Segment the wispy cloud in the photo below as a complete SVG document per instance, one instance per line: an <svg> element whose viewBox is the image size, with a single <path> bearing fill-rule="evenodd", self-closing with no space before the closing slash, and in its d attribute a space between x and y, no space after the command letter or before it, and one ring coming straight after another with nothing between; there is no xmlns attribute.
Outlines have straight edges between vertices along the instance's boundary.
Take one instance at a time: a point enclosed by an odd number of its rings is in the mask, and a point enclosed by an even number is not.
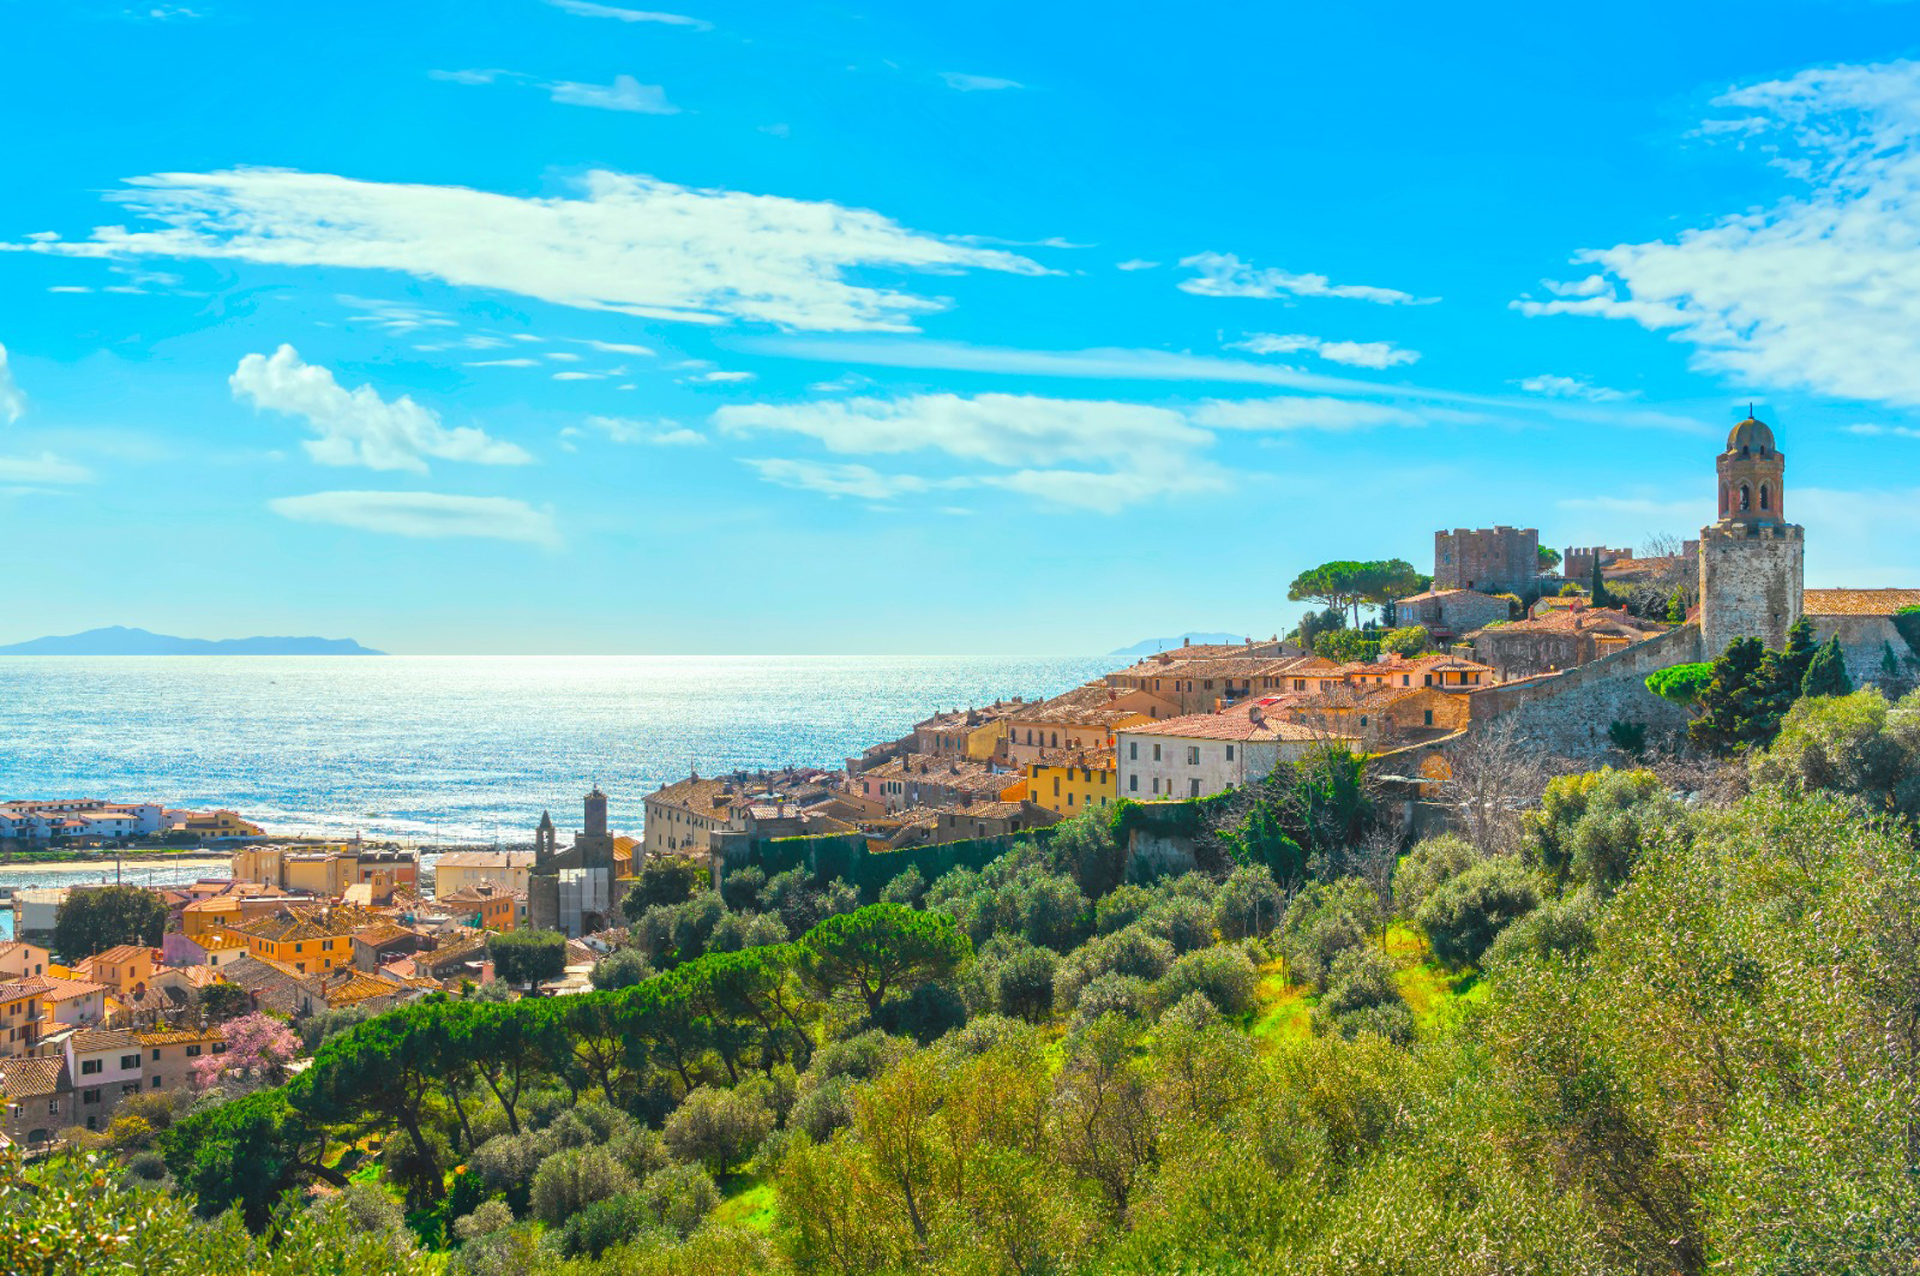
<svg viewBox="0 0 1920 1276"><path fill-rule="evenodd" d="M1522 299L1513 305L1527 315L1584 315L1627 320L1693 346L1693 365L1754 386L1804 389L1866 402L1920 405L1920 61L1818 68L1733 90L1715 100L1721 114L1701 127L1704 137L1727 137L1771 162L1798 190L1767 207L1739 211L1670 239L1582 251L1573 260L1592 272L1571 283L1549 285L1553 300Z"/></svg>
<svg viewBox="0 0 1920 1276"><path fill-rule="evenodd" d="M831 453L873 456L929 452L975 466L993 467L938 481L997 488L1031 496L1048 504L1111 513L1149 499L1183 497L1227 489L1229 476L1206 457L1218 431L1345 431L1386 426L1419 426L1423 418L1396 407L1331 398L1281 397L1241 401L1211 399L1189 408L1005 394L924 394L885 399L870 397L791 404L728 405L713 414L717 429L734 435L788 433L809 437ZM883 485L893 496L914 489L898 476L877 475L862 465L799 470L780 468L787 486L851 485L838 493L876 498ZM804 473L819 482L798 482L793 475Z"/></svg>
<svg viewBox="0 0 1920 1276"><path fill-rule="evenodd" d="M603 353L614 353L635 356L651 356L656 352L648 347L635 344L610 342L592 339L574 339L577 343Z"/></svg>
<svg viewBox="0 0 1920 1276"><path fill-rule="evenodd" d="M614 443L660 446L698 446L707 443L707 438L703 434L672 421L654 421L597 415L586 417L585 425ZM561 433L569 437L577 437L585 432L575 427L569 427Z"/></svg>
<svg viewBox="0 0 1920 1276"><path fill-rule="evenodd" d="M0 482L27 484L78 484L92 481L95 475L87 467L61 459L51 452L43 451L36 455L0 456Z"/></svg>
<svg viewBox="0 0 1920 1276"><path fill-rule="evenodd" d="M739 383L754 380L757 375L751 372L738 370L716 370L697 373L680 379L683 384L714 384Z"/></svg>
<svg viewBox="0 0 1920 1276"><path fill-rule="evenodd" d="M951 88L961 92L992 91L1018 89L1026 87L1018 81L1003 78L948 71L940 73L941 79Z"/></svg>
<svg viewBox="0 0 1920 1276"><path fill-rule="evenodd" d="M561 541L551 513L510 498L462 496L425 492L366 491L326 491L307 495L277 498L267 504L274 513L294 521L335 525L366 531L417 538L484 538L556 547Z"/></svg>
<svg viewBox="0 0 1920 1276"><path fill-rule="evenodd" d="M1242 350L1257 354L1309 353L1331 362L1378 370L1415 363L1420 357L1419 352L1398 347L1389 342L1330 341L1304 334L1274 334L1254 333L1237 342L1228 343L1227 348Z"/></svg>
<svg viewBox="0 0 1920 1276"><path fill-rule="evenodd" d="M1856 424L1845 427L1847 433L1868 437L1894 437L1912 439L1920 439L1920 428L1904 426L1894 426L1875 424Z"/></svg>
<svg viewBox="0 0 1920 1276"><path fill-rule="evenodd" d="M1159 268L1160 262L1135 258L1116 263L1116 268L1122 271L1132 272Z"/></svg>
<svg viewBox="0 0 1920 1276"><path fill-rule="evenodd" d="M1333 284L1327 276L1316 274L1298 274L1274 268L1258 268L1232 254L1206 252L1183 258L1179 264L1199 272L1176 285L1183 291L1200 296L1269 299L1288 297L1317 297L1351 299L1383 304L1430 304L1438 298L1419 298L1401 290L1364 285Z"/></svg>
<svg viewBox="0 0 1920 1276"><path fill-rule="evenodd" d="M539 360L531 358L517 357L485 360L467 361L464 366L471 367L498 367L527 368L541 366Z"/></svg>
<svg viewBox="0 0 1920 1276"><path fill-rule="evenodd" d="M963 485L952 481L936 483L918 476L902 474L884 474L867 465L852 463L825 463L783 458L746 458L742 461L764 480L779 486L819 493L833 499L847 497L873 502L886 502L931 491L936 487L951 487Z"/></svg>
<svg viewBox="0 0 1920 1276"><path fill-rule="evenodd" d="M360 313L351 316L349 321L365 323L395 335L426 328L449 328L458 326L456 321L442 312L406 303L364 298L343 294L335 297L339 303Z"/></svg>
<svg viewBox="0 0 1920 1276"><path fill-rule="evenodd" d="M25 413L26 401L24 393L20 390L12 373L5 346L0 344L0 416L10 423L17 421Z"/></svg>
<svg viewBox="0 0 1920 1276"><path fill-rule="evenodd" d="M1517 384L1524 391L1556 398L1585 400L1593 402L1606 402L1623 400L1633 397L1627 392L1596 385L1584 377L1571 377L1554 374L1544 374L1520 380Z"/></svg>
<svg viewBox="0 0 1920 1276"><path fill-rule="evenodd" d="M1028 275L1051 273L1026 257L914 232L879 214L828 203L673 185L648 177L599 171L585 175L579 198L522 198L457 187L384 183L282 170L239 170L207 174L173 173L137 178L114 198L161 229L99 226L87 241L35 240L0 248L79 257L159 256L396 271L458 285L501 290L562 305L703 323L742 319L813 331L913 330L913 317L945 308L946 302L848 280L850 272L883 268L945 272L978 269Z"/></svg>
<svg viewBox="0 0 1920 1276"><path fill-rule="evenodd" d="M651 114L678 114L680 109L668 101L663 86L642 83L630 75L619 73L609 85L548 80L518 72L496 69L448 70L429 71L430 78L466 85L523 84L545 91L554 103L609 110Z"/></svg>
<svg viewBox="0 0 1920 1276"><path fill-rule="evenodd" d="M590 2L590 0L545 0L553 7L577 16L608 19L629 23L652 23L679 26L700 30L711 30L711 24L702 20L678 14L638 10Z"/></svg>
<svg viewBox="0 0 1920 1276"><path fill-rule="evenodd" d="M475 427L446 428L435 413L405 396L387 402L369 385L350 391L340 386L329 369L304 362L292 345L282 344L272 356L255 353L244 356L228 381L235 397L261 408L303 418L319 437L302 442L307 453L316 463L338 466L361 465L371 469L425 472L427 456L494 466L528 464L533 458L517 445L493 438Z"/></svg>

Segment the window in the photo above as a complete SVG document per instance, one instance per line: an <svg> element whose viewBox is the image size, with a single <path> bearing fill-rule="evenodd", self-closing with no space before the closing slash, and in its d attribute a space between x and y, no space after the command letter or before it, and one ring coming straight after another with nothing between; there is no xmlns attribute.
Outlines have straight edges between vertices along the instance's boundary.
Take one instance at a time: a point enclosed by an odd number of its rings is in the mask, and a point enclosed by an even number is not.
<svg viewBox="0 0 1920 1276"><path fill-rule="evenodd" d="M83 1092L81 1100L83 1105L97 1105L100 1101L100 1091L97 1089L90 1089Z"/></svg>
<svg viewBox="0 0 1920 1276"><path fill-rule="evenodd" d="M1162 754L1160 743L1155 743L1152 748L1152 760L1156 762L1160 761Z"/></svg>
<svg viewBox="0 0 1920 1276"><path fill-rule="evenodd" d="M198 1045L189 1045L185 1047L185 1057L191 1058L197 1057L201 1052L201 1047Z"/></svg>
<svg viewBox="0 0 1920 1276"><path fill-rule="evenodd" d="M157 1075L150 1078L150 1088L156 1090L162 1087L162 1078Z"/></svg>
<svg viewBox="0 0 1920 1276"><path fill-rule="evenodd" d="M48 1113L51 1115L58 1115L60 1110L59 1102L57 1098L48 1101Z"/></svg>
<svg viewBox="0 0 1920 1276"><path fill-rule="evenodd" d="M1425 711L1424 716L1424 725L1430 727L1434 725L1434 711L1430 709Z"/></svg>
<svg viewBox="0 0 1920 1276"><path fill-rule="evenodd" d="M1190 797L1196 798L1200 796L1200 782L1197 778L1190 781L1190 788L1189 793Z"/></svg>
<svg viewBox="0 0 1920 1276"><path fill-rule="evenodd" d="M1189 746L1187 752L1187 761L1188 765L1198 765L1200 761L1200 750L1199 746Z"/></svg>
<svg viewBox="0 0 1920 1276"><path fill-rule="evenodd" d="M1235 759L1235 746L1231 744L1225 745L1225 760L1232 763Z"/></svg>
<svg viewBox="0 0 1920 1276"><path fill-rule="evenodd" d="M90 1059L81 1061L81 1075L93 1075L99 1073L103 1067L103 1061L96 1059Z"/></svg>
<svg viewBox="0 0 1920 1276"><path fill-rule="evenodd" d="M1129 759L1137 761L1139 754L1137 741L1129 741Z"/></svg>
<svg viewBox="0 0 1920 1276"><path fill-rule="evenodd" d="M1138 786L1138 774L1130 774L1128 787L1130 792L1137 792Z"/></svg>
<svg viewBox="0 0 1920 1276"><path fill-rule="evenodd" d="M1364 714L1360 716L1360 725L1363 727L1367 726L1369 722L1368 716Z"/></svg>
<svg viewBox="0 0 1920 1276"><path fill-rule="evenodd" d="M1403 686L1411 686L1411 678L1410 674L1403 674L1402 681Z"/></svg>
<svg viewBox="0 0 1920 1276"><path fill-rule="evenodd" d="M1068 793L1066 800L1066 804L1070 809L1074 804L1074 794Z"/></svg>
<svg viewBox="0 0 1920 1276"><path fill-rule="evenodd" d="M159 1048L154 1048L151 1052L152 1061L157 1062L160 1060L161 1052Z"/></svg>

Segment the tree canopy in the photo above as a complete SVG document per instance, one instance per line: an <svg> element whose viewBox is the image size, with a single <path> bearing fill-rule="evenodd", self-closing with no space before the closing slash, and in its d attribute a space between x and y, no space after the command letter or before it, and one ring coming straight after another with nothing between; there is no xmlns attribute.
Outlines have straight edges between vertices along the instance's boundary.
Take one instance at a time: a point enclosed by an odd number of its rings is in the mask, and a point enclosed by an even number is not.
<svg viewBox="0 0 1920 1276"><path fill-rule="evenodd" d="M566 972L566 937L557 931L516 930L493 935L488 938L489 953L494 963L496 976L510 984L525 984L536 991L541 983L559 978Z"/></svg>
<svg viewBox="0 0 1920 1276"><path fill-rule="evenodd" d="M166 904L156 892L127 884L73 889L57 909L52 936L52 949L69 962L76 962L113 947L128 944L158 947L162 941L167 915Z"/></svg>
<svg viewBox="0 0 1920 1276"><path fill-rule="evenodd" d="M1359 625L1359 610L1362 605L1386 606L1399 598L1419 592L1429 580L1404 559L1366 561L1341 560L1325 563L1300 573L1289 586L1289 600L1320 602L1332 612L1351 613L1354 626Z"/></svg>
<svg viewBox="0 0 1920 1276"><path fill-rule="evenodd" d="M851 986L862 995L870 1014L877 1014L889 991L950 976L971 954L971 945L947 917L895 904L879 904L821 922L800 941L808 957L806 972L810 980L829 990Z"/></svg>

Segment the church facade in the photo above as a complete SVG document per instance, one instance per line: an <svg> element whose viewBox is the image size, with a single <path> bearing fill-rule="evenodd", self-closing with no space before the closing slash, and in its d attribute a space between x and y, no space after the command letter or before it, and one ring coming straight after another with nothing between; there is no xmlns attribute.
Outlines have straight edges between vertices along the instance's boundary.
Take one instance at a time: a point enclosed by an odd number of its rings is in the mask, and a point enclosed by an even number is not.
<svg viewBox="0 0 1920 1276"><path fill-rule="evenodd" d="M608 828L607 796L596 787L584 799L584 828L574 836L572 846L563 851L557 848L557 831L549 813L544 811L535 836L535 858L528 877L529 922L534 929L557 930L571 938L605 929L617 921L622 887L615 867L615 840Z"/></svg>

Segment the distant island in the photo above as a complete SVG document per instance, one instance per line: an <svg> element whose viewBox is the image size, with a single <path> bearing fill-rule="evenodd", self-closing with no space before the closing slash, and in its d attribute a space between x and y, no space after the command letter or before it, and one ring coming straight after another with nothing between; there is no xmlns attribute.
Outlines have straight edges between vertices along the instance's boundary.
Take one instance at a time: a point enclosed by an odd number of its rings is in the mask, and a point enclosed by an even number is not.
<svg viewBox="0 0 1920 1276"><path fill-rule="evenodd" d="M1240 633L1215 633L1189 632L1169 638L1151 638L1106 654L1118 657L1143 657L1179 647L1186 643L1205 645L1239 645L1246 641L1248 635Z"/></svg>
<svg viewBox="0 0 1920 1276"><path fill-rule="evenodd" d="M256 637L214 640L161 635L139 628L112 626L65 636L51 636L0 647L0 655L45 656L266 655L384 655L353 640L312 637Z"/></svg>

